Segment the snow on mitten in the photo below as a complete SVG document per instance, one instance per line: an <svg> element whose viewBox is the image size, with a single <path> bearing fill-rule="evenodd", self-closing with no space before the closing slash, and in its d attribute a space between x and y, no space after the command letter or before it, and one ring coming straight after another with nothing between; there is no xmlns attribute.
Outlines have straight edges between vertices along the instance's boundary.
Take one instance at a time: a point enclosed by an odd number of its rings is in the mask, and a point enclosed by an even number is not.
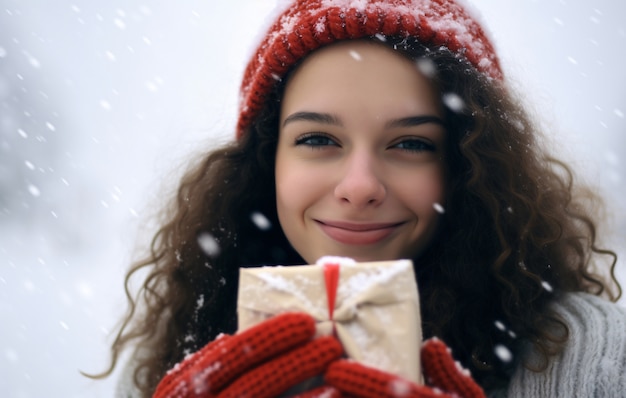
<svg viewBox="0 0 626 398"><path fill-rule="evenodd" d="M332 336L313 339L315 332L315 321L311 316L301 313L288 313L279 315L234 335L223 335L185 359L166 374L157 387L153 398L188 398L235 397L244 394L256 397L270 397L275 396L292 386L323 372L328 364L342 355L343 351L340 343Z"/></svg>
<svg viewBox="0 0 626 398"><path fill-rule="evenodd" d="M351 396L367 398L378 398L382 397L395 398L450 398L454 397L471 398L484 398L485 394L482 389L471 377L468 372L462 369L453 359L448 348L440 339L430 339L424 343L421 354L424 374L428 385L418 385L401 377L349 360L338 360L330 365L325 376L326 383Z"/></svg>

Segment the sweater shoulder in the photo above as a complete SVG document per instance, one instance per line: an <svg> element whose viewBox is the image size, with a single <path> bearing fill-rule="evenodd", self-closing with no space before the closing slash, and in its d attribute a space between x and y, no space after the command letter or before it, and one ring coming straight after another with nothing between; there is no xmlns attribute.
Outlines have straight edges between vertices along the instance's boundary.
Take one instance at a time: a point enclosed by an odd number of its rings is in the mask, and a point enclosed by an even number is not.
<svg viewBox="0 0 626 398"><path fill-rule="evenodd" d="M512 378L507 397L537 396L566 397L570 396L585 397L607 397L620 396L626 389L626 307L587 293L568 293L553 303L552 307L566 323L569 331L569 336L564 349L560 354L549 359L548 368L541 372L535 372L527 369L521 365ZM531 350L526 360L533 364L534 355Z"/></svg>
<svg viewBox="0 0 626 398"><path fill-rule="evenodd" d="M565 294L561 299L557 300L553 303L553 308L565 318L573 320L590 319L602 320L608 326L617 326L622 325L626 316L626 307L618 303L614 303L600 297L588 293L579 292Z"/></svg>

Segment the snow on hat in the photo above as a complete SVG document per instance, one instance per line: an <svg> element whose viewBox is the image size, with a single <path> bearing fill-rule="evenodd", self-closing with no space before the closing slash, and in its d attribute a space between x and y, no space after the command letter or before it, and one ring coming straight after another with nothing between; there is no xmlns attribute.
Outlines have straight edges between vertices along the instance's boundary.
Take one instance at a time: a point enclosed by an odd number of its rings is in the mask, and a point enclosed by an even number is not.
<svg viewBox="0 0 626 398"><path fill-rule="evenodd" d="M502 80L502 72L492 44L476 19L456 0L294 0L278 17L265 36L245 69L240 92L240 112L237 127L237 138L241 137L249 127L263 106L264 101L276 82L281 80L293 65L315 49L342 40L378 36L411 36L426 44L445 47L464 57L477 69L493 79Z"/></svg>

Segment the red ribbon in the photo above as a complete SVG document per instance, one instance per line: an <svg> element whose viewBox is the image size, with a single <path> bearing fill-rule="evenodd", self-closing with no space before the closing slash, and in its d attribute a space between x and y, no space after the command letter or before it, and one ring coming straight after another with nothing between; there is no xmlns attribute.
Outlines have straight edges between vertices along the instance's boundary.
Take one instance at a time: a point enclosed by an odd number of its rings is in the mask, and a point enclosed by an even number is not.
<svg viewBox="0 0 626 398"><path fill-rule="evenodd" d="M328 315L330 320L333 322L333 316L335 305L337 291L339 279L339 271L340 265L337 263L324 263L324 275L326 288L328 307ZM333 334L335 334L335 326L334 321L333 324Z"/></svg>

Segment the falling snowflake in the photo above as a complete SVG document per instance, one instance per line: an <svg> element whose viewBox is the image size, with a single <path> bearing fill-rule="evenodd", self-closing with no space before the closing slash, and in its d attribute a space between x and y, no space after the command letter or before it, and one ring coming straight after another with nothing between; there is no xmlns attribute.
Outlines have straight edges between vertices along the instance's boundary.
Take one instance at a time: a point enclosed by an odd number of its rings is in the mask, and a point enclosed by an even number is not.
<svg viewBox="0 0 626 398"><path fill-rule="evenodd" d="M495 326L501 331L505 331L506 329L505 325L500 321L498 320L497 319L494 323Z"/></svg>
<svg viewBox="0 0 626 398"><path fill-rule="evenodd" d="M431 59L425 58L420 58L416 63L417 69L425 76L429 78L431 78L435 77L437 71L437 67L435 63Z"/></svg>
<svg viewBox="0 0 626 398"><path fill-rule="evenodd" d="M196 302L196 309L199 309L203 307L205 302L204 295L202 294L200 294L198 300Z"/></svg>
<svg viewBox="0 0 626 398"><path fill-rule="evenodd" d="M37 69L41 67L41 65L40 61L36 58L31 56L30 58L29 56L29 62L31 65L33 67Z"/></svg>
<svg viewBox="0 0 626 398"><path fill-rule="evenodd" d="M200 247L205 254L211 257L214 257L220 254L220 247L216 239L209 233L204 232L200 234L197 239Z"/></svg>
<svg viewBox="0 0 626 398"><path fill-rule="evenodd" d="M459 113L463 111L465 104L462 98L458 95L454 93L447 93L443 95L442 100L447 107L454 112Z"/></svg>
<svg viewBox="0 0 626 398"><path fill-rule="evenodd" d="M444 207L440 204L436 202L436 203L433 204L433 207L438 213L443 214L445 213L445 211Z"/></svg>
<svg viewBox="0 0 626 398"><path fill-rule="evenodd" d="M511 351L505 346L501 344L499 344L494 347L494 352L497 357L503 362L507 363L511 361L513 359L513 355Z"/></svg>
<svg viewBox="0 0 626 398"><path fill-rule="evenodd" d="M149 91L154 92L158 91L158 87L157 84L151 81L146 81L144 85Z"/></svg>
<svg viewBox="0 0 626 398"><path fill-rule="evenodd" d="M548 292L553 292L553 287L546 281L542 281L541 286Z"/></svg>
<svg viewBox="0 0 626 398"><path fill-rule="evenodd" d="M411 391L411 384L407 380L399 379L390 380L389 387L392 396L399 397L408 396Z"/></svg>
<svg viewBox="0 0 626 398"><path fill-rule="evenodd" d="M350 49L349 53L352 58L358 61L361 61L362 59L362 57L357 51L351 50Z"/></svg>
<svg viewBox="0 0 626 398"><path fill-rule="evenodd" d="M265 231L270 229L271 227L271 223L268 218L261 213L259 212L253 212L251 215L251 219L254 224L261 230Z"/></svg>
<svg viewBox="0 0 626 398"><path fill-rule="evenodd" d="M124 30L126 28L126 24L121 20L118 18L117 17L114 21L114 23L119 29Z"/></svg>
<svg viewBox="0 0 626 398"><path fill-rule="evenodd" d="M107 111L111 109L111 106L109 102L105 100L101 100L100 102L100 106L105 110L107 110Z"/></svg>
<svg viewBox="0 0 626 398"><path fill-rule="evenodd" d="M39 189L34 185L30 184L28 187L28 189L29 193L35 197L39 197L41 193Z"/></svg>

